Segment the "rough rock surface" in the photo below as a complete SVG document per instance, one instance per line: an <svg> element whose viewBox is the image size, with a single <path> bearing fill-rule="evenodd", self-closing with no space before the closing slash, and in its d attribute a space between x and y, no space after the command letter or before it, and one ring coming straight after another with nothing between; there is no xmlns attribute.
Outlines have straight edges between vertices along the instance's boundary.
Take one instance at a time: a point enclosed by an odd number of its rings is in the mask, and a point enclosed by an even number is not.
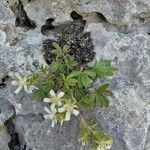
<svg viewBox="0 0 150 150"><path fill-rule="evenodd" d="M5 0L1 0L0 5L0 124L4 124L8 119L12 119L14 127L19 136L20 149L25 150L81 150L84 148L77 142L78 122L74 118L71 123L66 123L61 127L51 128L50 122L44 120L42 114L44 114L43 107L45 104L31 101L29 96L22 91L18 96L14 94L15 88L10 85L11 79L6 80L6 86L1 86L1 81L5 76L17 71L18 72L26 74L31 70L35 70L41 64L45 63L42 51L41 52L43 40L49 39L56 40L55 34L57 27L72 20L70 14L73 10L81 15L86 20L85 31L90 33L97 59L103 58L111 60L118 67L118 72L114 77L105 79L98 82L108 82L115 96L110 99L110 106L104 110L95 110L94 116L106 132L113 137L114 143L111 150L150 150L150 61L150 0L144 0L74 0L31 0L28 4L28 0L22 0L23 8L27 14L28 18L34 21L36 25L35 29L26 28L26 26L18 27L15 26L16 17L9 8ZM0 134L0 150L14 149L8 146L12 138L5 127ZM42 35L41 28L46 24L46 34ZM48 21L54 19L53 23Z"/></svg>

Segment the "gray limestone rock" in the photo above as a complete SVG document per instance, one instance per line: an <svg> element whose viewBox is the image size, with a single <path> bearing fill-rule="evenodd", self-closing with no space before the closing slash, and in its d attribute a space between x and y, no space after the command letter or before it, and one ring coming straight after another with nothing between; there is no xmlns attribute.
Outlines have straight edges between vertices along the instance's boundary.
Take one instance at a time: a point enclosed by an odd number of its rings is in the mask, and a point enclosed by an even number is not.
<svg viewBox="0 0 150 150"><path fill-rule="evenodd" d="M8 143L11 141L10 136L8 133L6 128L4 124L5 122L6 121L13 116L14 112L14 108L7 99L5 99L2 97L0 97L0 150L9 150Z"/></svg>
<svg viewBox="0 0 150 150"><path fill-rule="evenodd" d="M7 132L5 128L6 127L1 127L0 125L1 130L0 128L0 150L10 150L8 146L8 144L10 141L10 136ZM3 129L2 130L2 128L3 128Z"/></svg>
<svg viewBox="0 0 150 150"><path fill-rule="evenodd" d="M0 123L3 123L4 124L6 120L7 120L13 116L14 112L14 108L8 100L1 97L0 98Z"/></svg>

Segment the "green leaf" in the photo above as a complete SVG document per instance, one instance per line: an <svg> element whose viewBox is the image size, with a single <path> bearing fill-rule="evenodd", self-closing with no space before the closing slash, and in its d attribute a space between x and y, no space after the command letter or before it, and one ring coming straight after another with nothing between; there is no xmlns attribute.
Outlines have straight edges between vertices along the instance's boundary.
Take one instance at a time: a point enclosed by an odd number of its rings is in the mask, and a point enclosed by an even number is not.
<svg viewBox="0 0 150 150"><path fill-rule="evenodd" d="M55 61L54 61L50 64L49 68L50 72L54 72L53 73L57 71L58 71L58 70L60 66L59 62Z"/></svg>
<svg viewBox="0 0 150 150"><path fill-rule="evenodd" d="M63 51L61 47L59 46L60 45L54 42L52 45L53 45L55 49L51 51L53 52L51 53L54 53L58 59L60 57L63 55Z"/></svg>
<svg viewBox="0 0 150 150"><path fill-rule="evenodd" d="M114 94L107 88L109 88L109 84L103 84L105 85L101 85L97 90L97 91L105 96L112 96Z"/></svg>
<svg viewBox="0 0 150 150"><path fill-rule="evenodd" d="M85 74L81 74L81 79L82 83L85 88L89 87L91 83L91 79Z"/></svg>
<svg viewBox="0 0 150 150"><path fill-rule="evenodd" d="M66 61L68 68L72 70L78 63L76 62L78 61L75 61L74 57L70 57L70 58L66 60Z"/></svg>
<svg viewBox="0 0 150 150"><path fill-rule="evenodd" d="M109 84L103 84L105 85L101 85L98 89L99 92L104 93L106 92L109 86Z"/></svg>
<svg viewBox="0 0 150 150"><path fill-rule="evenodd" d="M88 70L84 72L86 73L85 74L92 78L93 79L95 79L96 75L97 74L93 71Z"/></svg>
<svg viewBox="0 0 150 150"><path fill-rule="evenodd" d="M81 110L83 111L84 110L90 110L94 107L94 103L92 99L89 98L91 97L86 96L88 97L84 96L86 97L80 98L82 99L78 102Z"/></svg>
<svg viewBox="0 0 150 150"><path fill-rule="evenodd" d="M93 108L95 103L94 102L95 97L92 96L94 95L87 95L83 97L78 101L80 102L78 102L81 109L82 110L86 110L84 109L88 110L86 109L92 109Z"/></svg>
<svg viewBox="0 0 150 150"><path fill-rule="evenodd" d="M72 88L72 86L76 86L76 84L78 81L74 78L71 76L66 76L68 77L64 78L64 83L66 88L69 89L70 85Z"/></svg>
<svg viewBox="0 0 150 150"><path fill-rule="evenodd" d="M59 45L58 43L54 42L52 44L54 48L58 50L62 50L62 49Z"/></svg>
<svg viewBox="0 0 150 150"><path fill-rule="evenodd" d="M102 60L97 62L96 63L94 67L93 66L93 71L95 71L95 73L99 76L97 77L108 76L112 76L116 70L117 69L113 66L111 66L111 61L106 60Z"/></svg>
<svg viewBox="0 0 150 150"><path fill-rule="evenodd" d="M39 73L35 73L33 72L28 76L27 81L30 85L36 84L35 83L38 81Z"/></svg>
<svg viewBox="0 0 150 150"><path fill-rule="evenodd" d="M82 80L81 75L81 73L78 77L78 88L81 89L83 88Z"/></svg>
<svg viewBox="0 0 150 150"><path fill-rule="evenodd" d="M47 66L43 65L41 65L39 69L41 72L45 73L47 70Z"/></svg>
<svg viewBox="0 0 150 150"><path fill-rule="evenodd" d="M85 96L87 92L85 92L87 91L83 89L79 89L77 85L74 91L75 95L75 99L78 101Z"/></svg>
<svg viewBox="0 0 150 150"><path fill-rule="evenodd" d="M64 45L63 48L63 52L66 53L69 51L70 47L69 45Z"/></svg>
<svg viewBox="0 0 150 150"><path fill-rule="evenodd" d="M70 75L70 76L75 77L79 76L81 73L80 71L73 71Z"/></svg>
<svg viewBox="0 0 150 150"><path fill-rule="evenodd" d="M96 105L100 107L108 107L109 103L109 101L107 97L100 93L97 93L96 98Z"/></svg>
<svg viewBox="0 0 150 150"><path fill-rule="evenodd" d="M90 135L88 127L85 126L82 121L80 123L78 136L78 140L83 144L84 143L88 143L90 139Z"/></svg>
<svg viewBox="0 0 150 150"><path fill-rule="evenodd" d="M43 89L38 89L34 91L31 96L31 99L37 101L42 101L43 100L45 96L45 91L44 93Z"/></svg>

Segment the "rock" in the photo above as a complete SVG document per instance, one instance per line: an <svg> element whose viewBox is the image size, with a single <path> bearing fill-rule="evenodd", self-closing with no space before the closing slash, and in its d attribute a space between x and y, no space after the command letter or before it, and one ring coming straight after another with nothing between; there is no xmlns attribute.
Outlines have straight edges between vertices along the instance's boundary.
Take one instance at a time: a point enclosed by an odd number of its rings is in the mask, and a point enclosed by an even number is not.
<svg viewBox="0 0 150 150"><path fill-rule="evenodd" d="M148 128L147 133L147 135L145 143L145 148L143 149L148 150L150 149L150 142L149 144L150 136L150 128Z"/></svg>
<svg viewBox="0 0 150 150"><path fill-rule="evenodd" d="M11 139L10 140L10 135L8 133L6 128L4 124L7 120L13 116L14 112L13 106L10 104L8 100L1 97L0 98L0 150L9 150L8 143L9 143Z"/></svg>
<svg viewBox="0 0 150 150"><path fill-rule="evenodd" d="M77 129L78 125L77 120L72 120L72 122L66 123L62 126L56 125L55 128L51 128L51 124L49 121L45 121L41 115L37 115L29 114L30 115L22 116L24 115L19 116L18 115L14 121L15 125L20 137L22 145L25 145L26 143L27 149L40 150L58 150L62 149L64 150L68 150L68 147L70 147L74 150L78 149L79 145L78 147L76 136L76 135L78 131ZM23 123L27 122L26 123L26 124Z"/></svg>
<svg viewBox="0 0 150 150"><path fill-rule="evenodd" d="M4 78L7 74L8 72L6 64L4 62L0 62L0 84L2 82L2 78Z"/></svg>
<svg viewBox="0 0 150 150"><path fill-rule="evenodd" d="M4 125L4 122L13 116L14 112L14 108L7 99L3 99L5 98L0 97L0 123L3 123Z"/></svg>
<svg viewBox="0 0 150 150"><path fill-rule="evenodd" d="M103 111L98 111L96 117L100 121L101 125L109 134L113 136L114 142L114 146L113 144L112 150L139 150L144 149L145 142L145 138L147 134L147 130L149 126L149 111L150 107L149 102L150 104L149 86L150 84L148 83L149 79L147 80L143 77L146 75L142 72L146 72L150 69L149 55L147 54L148 44L145 44L147 40L148 35L143 36L140 32L136 35L124 34L118 35L118 33L113 31L107 31L103 25L99 24L92 24L87 28L88 32L90 29L93 38L93 42L95 46L95 48L97 59L103 58L113 60L118 69L118 73L111 79L104 81L110 83L111 89L114 93L114 97L111 101L111 106L107 110Z"/></svg>
<svg viewBox="0 0 150 150"><path fill-rule="evenodd" d="M5 32L1 31L0 33L0 37L1 45L0 46L4 44L6 40L6 36Z"/></svg>
<svg viewBox="0 0 150 150"><path fill-rule="evenodd" d="M1 125L0 126L0 150L10 150L8 146L8 144L10 141L10 137L5 128L5 126Z"/></svg>
<svg viewBox="0 0 150 150"><path fill-rule="evenodd" d="M93 0L95 1L85 0L82 4L78 9L81 13L99 12L100 13L104 16L109 23L119 26L129 25L136 20L138 23L138 19L143 18L148 18L145 16L149 16L150 6L149 2L148 1L138 0L139 1L135 0L130 1L128 0L114 0L106 1L98 0L100 1Z"/></svg>

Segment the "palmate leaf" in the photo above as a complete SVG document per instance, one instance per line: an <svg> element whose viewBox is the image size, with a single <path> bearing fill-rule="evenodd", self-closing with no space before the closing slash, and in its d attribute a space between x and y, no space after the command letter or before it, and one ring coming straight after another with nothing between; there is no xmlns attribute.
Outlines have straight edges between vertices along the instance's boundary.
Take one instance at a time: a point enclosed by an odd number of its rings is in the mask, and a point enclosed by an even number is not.
<svg viewBox="0 0 150 150"><path fill-rule="evenodd" d="M92 80L90 79L88 75L82 72L78 75L78 86L80 89L84 87L84 88L88 88L91 84Z"/></svg>
<svg viewBox="0 0 150 150"><path fill-rule="evenodd" d="M96 91L86 95L87 96L83 96L79 101L79 104L82 110L87 109L91 109L95 107L93 106L102 107L108 107L109 103L109 101L107 97L107 93L109 92L108 88L108 84L107 84L100 86Z"/></svg>
<svg viewBox="0 0 150 150"><path fill-rule="evenodd" d="M69 69L73 70L74 67L77 66L78 63L77 62L74 58L75 57L71 57L66 60L67 66Z"/></svg>
<svg viewBox="0 0 150 150"><path fill-rule="evenodd" d="M86 126L86 121L85 124L81 121L80 123L78 136L78 140L83 144L84 143L88 143L90 139L90 134L87 124Z"/></svg>
<svg viewBox="0 0 150 150"><path fill-rule="evenodd" d="M59 45L58 43L54 42L52 44L55 49L62 50L62 49Z"/></svg>
<svg viewBox="0 0 150 150"><path fill-rule="evenodd" d="M99 77L108 76L112 76L116 70L116 68L115 67L111 65L111 61L105 60L99 60L101 61L97 61L95 64L93 68L93 70L97 75Z"/></svg>
<svg viewBox="0 0 150 150"><path fill-rule="evenodd" d="M78 103L80 107L80 108L83 112L83 110L88 110L93 108L94 106L94 101L95 97L90 96L92 95L87 95L83 97L79 100L79 102Z"/></svg>
<svg viewBox="0 0 150 150"><path fill-rule="evenodd" d="M60 67L60 63L58 61L54 61L50 64L49 69L49 71L53 73L57 71L58 71L58 70Z"/></svg>
<svg viewBox="0 0 150 150"><path fill-rule="evenodd" d="M70 85L71 87L76 86L77 82L78 82L77 79L73 78L73 77L68 75L67 77L63 76L64 84L67 89L69 89Z"/></svg>
<svg viewBox="0 0 150 150"><path fill-rule="evenodd" d="M63 51L61 47L60 47L58 43L54 42L52 44L55 49L51 51L53 52L52 53L56 55L57 58L61 57L63 55Z"/></svg>
<svg viewBox="0 0 150 150"><path fill-rule="evenodd" d="M87 94L85 93L87 93L85 89L79 89L77 85L74 91L74 94L75 98L77 101L77 102Z"/></svg>
<svg viewBox="0 0 150 150"><path fill-rule="evenodd" d="M95 99L96 103L96 106L103 107L108 107L109 103L109 101L107 97L102 94L98 92L97 91Z"/></svg>
<svg viewBox="0 0 150 150"><path fill-rule="evenodd" d="M83 85L83 87L85 87L86 88L90 86L91 82L91 80L86 74L82 73L80 79L81 77L81 81Z"/></svg>
<svg viewBox="0 0 150 150"><path fill-rule="evenodd" d="M39 88L34 91L33 92L31 96L31 99L37 101L42 101L48 94L51 89L51 88L53 85L53 81L49 80L43 80L41 84L40 82L37 86Z"/></svg>
<svg viewBox="0 0 150 150"><path fill-rule="evenodd" d="M80 76L81 72L79 71L72 71L70 75L68 76L76 77Z"/></svg>
<svg viewBox="0 0 150 150"><path fill-rule="evenodd" d="M90 70L86 70L84 73L90 77L90 78L95 79L96 75L96 73L94 71Z"/></svg>
<svg viewBox="0 0 150 150"><path fill-rule="evenodd" d="M109 85L107 84L103 84L105 85L102 85L97 89L95 93L96 93L96 97L94 98L96 98L96 102L97 106L104 107L108 107L109 103L109 101L107 97L107 93L111 91L108 90Z"/></svg>

